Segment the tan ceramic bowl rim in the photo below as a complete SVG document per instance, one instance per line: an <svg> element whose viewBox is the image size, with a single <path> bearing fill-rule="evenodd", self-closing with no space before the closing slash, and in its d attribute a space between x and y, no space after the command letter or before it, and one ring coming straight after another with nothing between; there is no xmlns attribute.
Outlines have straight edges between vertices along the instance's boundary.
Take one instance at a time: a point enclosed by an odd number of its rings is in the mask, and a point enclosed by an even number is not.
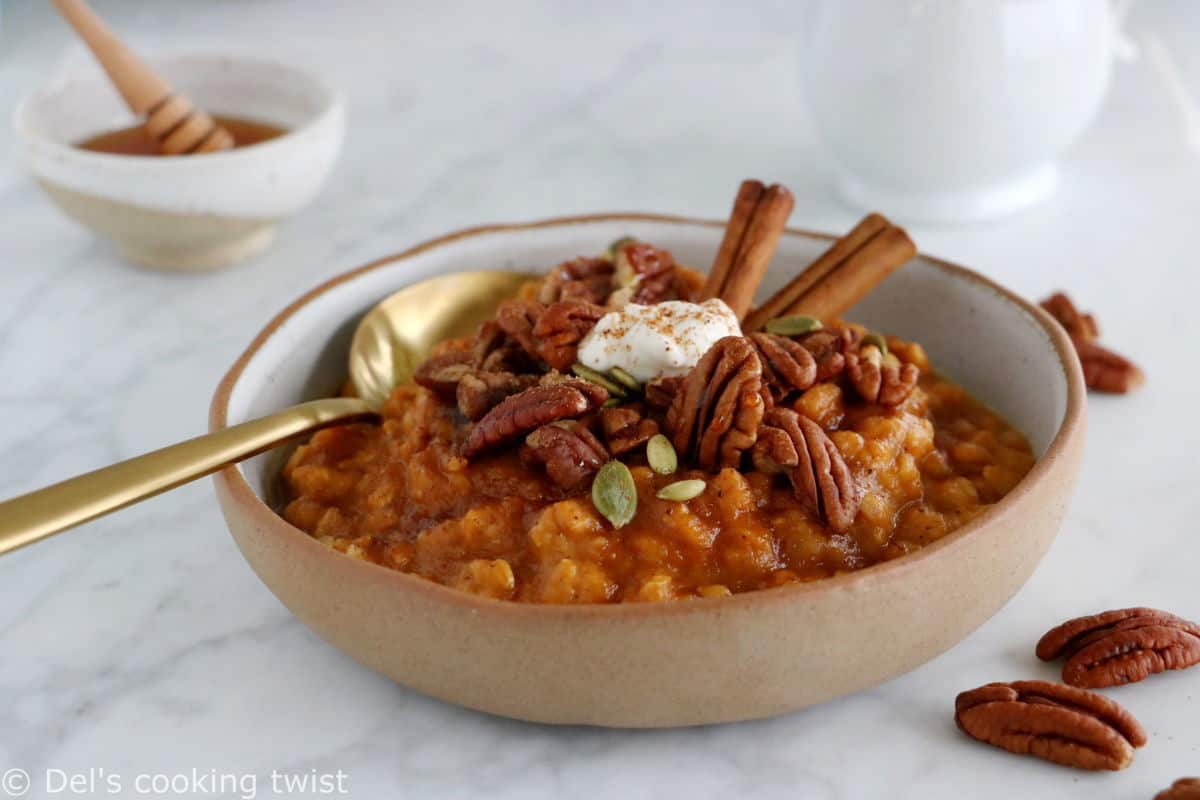
<svg viewBox="0 0 1200 800"><path fill-rule="evenodd" d="M264 153L286 147L340 111L344 104L342 94L316 74L287 62L235 53L221 53L202 51L187 51L150 59L153 65L168 65L175 62L227 62L237 68L268 68L288 71L307 84L307 88L321 97L321 105L300 124L286 129L282 134L252 146L205 154L199 163L192 155L155 156L151 167L157 170L182 170L204 168L242 162L261 157ZM104 84L108 79L102 75L87 75L39 87L26 94L19 102L12 116L13 127L20 136L29 141L36 141L40 147L61 159L69 159L83 163L103 163L107 166L128 169L144 169L147 165L147 157L85 150L53 138L34 128L28 117L33 103L52 93L59 92L71 85Z"/></svg>
<svg viewBox="0 0 1200 800"><path fill-rule="evenodd" d="M361 567L386 572L398 591L423 592L432 598L470 611L529 616L547 620L599 616L632 616L705 613L732 606L788 602L799 596L820 592L851 592L861 585L890 573L914 572L925 562L938 558L962 540L1007 515L1034 484L1045 479L1068 442L1082 430L1087 394L1079 362L1067 334L1047 312L994 282L959 265L920 254L920 258L930 261L958 277L986 286L1033 317L1048 336L1062 366L1067 384L1066 407L1061 425L1046 450L1023 480L1007 496L970 522L936 542L905 556L830 578L693 601L566 605L524 603L488 598L468 593L407 573L362 561ZM607 221L646 221L691 226L724 227L725 221L646 213L607 213L553 218L528 223L498 224L467 228L425 241L404 251L384 257L330 279L298 298L275 316L257 336L220 381L210 405L210 430L226 428L229 399L248 362L291 316L318 297L363 274L462 239L485 234ZM330 559L348 559L284 520L258 497L237 467L228 467L214 476L255 524L280 528L295 540L296 546L314 549ZM788 234L820 240L836 239L833 235L788 227Z"/></svg>

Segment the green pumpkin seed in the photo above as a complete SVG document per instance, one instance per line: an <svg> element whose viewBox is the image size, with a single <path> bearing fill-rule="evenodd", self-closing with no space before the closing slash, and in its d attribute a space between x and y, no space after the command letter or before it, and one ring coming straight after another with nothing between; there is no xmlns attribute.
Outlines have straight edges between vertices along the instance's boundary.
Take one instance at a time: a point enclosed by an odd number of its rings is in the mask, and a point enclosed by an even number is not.
<svg viewBox="0 0 1200 800"><path fill-rule="evenodd" d="M670 440L664 434L656 434L648 440L646 447L646 455L648 463L652 470L658 474L667 475L674 473L678 465L678 460L676 452Z"/></svg>
<svg viewBox="0 0 1200 800"><path fill-rule="evenodd" d="M889 352L886 338L881 334L874 332L869 332L863 339L863 347L870 346L875 346L883 357L887 356Z"/></svg>
<svg viewBox="0 0 1200 800"><path fill-rule="evenodd" d="M790 315L769 320L765 325L765 330L769 333L785 336L794 336L803 334L823 328L823 324L819 319L806 315Z"/></svg>
<svg viewBox="0 0 1200 800"><path fill-rule="evenodd" d="M618 383L632 392L639 393L643 390L643 386L636 378L626 371L619 367L614 367L608 371L608 376Z"/></svg>
<svg viewBox="0 0 1200 800"><path fill-rule="evenodd" d="M597 473L592 485L592 498L595 508L616 528L620 528L629 523L635 516L637 507L637 494L636 487L632 474L626 465L619 461L613 460L604 464Z"/></svg>
<svg viewBox="0 0 1200 800"><path fill-rule="evenodd" d="M680 502L685 502L701 495L706 489L705 481L698 479L691 479L672 483L662 488L656 495L659 499Z"/></svg>
<svg viewBox="0 0 1200 800"><path fill-rule="evenodd" d="M628 398L628 390L605 375L582 364L577 363L571 366L572 373L578 377L605 388L613 397Z"/></svg>
<svg viewBox="0 0 1200 800"><path fill-rule="evenodd" d="M606 254L610 261L615 260L617 253L623 246L637 240L634 237L624 236L613 241L606 249Z"/></svg>
<svg viewBox="0 0 1200 800"><path fill-rule="evenodd" d="M623 401L621 398L615 397L611 397L603 403L601 407L604 408L611 408L616 407L621 405Z"/></svg>

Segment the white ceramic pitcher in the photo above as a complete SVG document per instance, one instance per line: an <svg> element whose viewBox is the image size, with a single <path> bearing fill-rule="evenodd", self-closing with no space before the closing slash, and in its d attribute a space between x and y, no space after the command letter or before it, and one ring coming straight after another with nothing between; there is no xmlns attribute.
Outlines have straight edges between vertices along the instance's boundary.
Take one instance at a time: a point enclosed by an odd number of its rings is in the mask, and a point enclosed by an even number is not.
<svg viewBox="0 0 1200 800"><path fill-rule="evenodd" d="M1084 130L1098 111L1107 88L1117 36L1114 10L1102 0L827 0L816 7L801 67L813 118L838 165L837 190L850 204L917 221L959 222L999 217L1036 203L1054 191L1058 178L1055 160Z"/></svg>

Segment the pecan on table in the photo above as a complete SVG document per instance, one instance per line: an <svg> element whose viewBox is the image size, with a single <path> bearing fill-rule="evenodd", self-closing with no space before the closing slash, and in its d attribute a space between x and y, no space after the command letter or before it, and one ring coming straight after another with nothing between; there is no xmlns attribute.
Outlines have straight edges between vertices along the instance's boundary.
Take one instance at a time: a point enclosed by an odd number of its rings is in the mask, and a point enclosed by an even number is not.
<svg viewBox="0 0 1200 800"><path fill-rule="evenodd" d="M1053 316L1068 333L1082 365L1085 382L1089 388L1108 393L1125 394L1145 382L1145 376L1141 369L1127 358L1100 345L1098 341L1100 332L1097 321L1093 315L1081 312L1064 292L1056 292L1040 302L1040 306Z"/></svg>
<svg viewBox="0 0 1200 800"><path fill-rule="evenodd" d="M607 311L597 304L575 301L560 301L547 306L534 325L532 333L537 343L537 351L541 358L554 369L565 370L576 362L579 343Z"/></svg>
<svg viewBox="0 0 1200 800"><path fill-rule="evenodd" d="M601 257L585 257L581 256L562 263L553 268L544 280L539 291L538 301L547 304L569 300L603 305L607 300L613 288L614 265L609 259Z"/></svg>
<svg viewBox="0 0 1200 800"><path fill-rule="evenodd" d="M540 302L517 299L509 299L500 303L496 310L495 321L503 332L518 344L531 357L540 358L536 339L533 333L534 328L545 308Z"/></svg>
<svg viewBox="0 0 1200 800"><path fill-rule="evenodd" d="M528 458L543 465L549 478L556 484L565 489L577 489L590 480L609 457L605 448L584 424L576 420L557 422L541 426L528 435L525 440Z"/></svg>
<svg viewBox="0 0 1200 800"><path fill-rule="evenodd" d="M1139 367L1127 358L1092 341L1071 337L1081 363L1085 382L1089 388L1108 393L1121 394L1127 393L1145 383L1145 375Z"/></svg>
<svg viewBox="0 0 1200 800"><path fill-rule="evenodd" d="M1171 787L1160 792L1155 796L1155 800L1200 800L1200 777L1187 777L1176 780Z"/></svg>
<svg viewBox="0 0 1200 800"><path fill-rule="evenodd" d="M681 376L668 376L653 379L645 384L643 391L644 400L649 407L660 410L667 410L674 399L682 390L686 379Z"/></svg>
<svg viewBox="0 0 1200 800"><path fill-rule="evenodd" d="M474 371L474 359L472 353L467 351L456 351L430 357L417 367L413 374L414 382L434 392L444 399L451 400L455 398L458 385L462 378Z"/></svg>
<svg viewBox="0 0 1200 800"><path fill-rule="evenodd" d="M810 351L798 342L785 336L759 332L748 335L757 350L762 367L763 381L773 400L779 401L795 391L804 391L812 387L816 382L818 370L816 359Z"/></svg>
<svg viewBox="0 0 1200 800"><path fill-rule="evenodd" d="M877 349L868 348L866 353L848 353L845 357L845 371L850 383L861 398L868 403L877 403L884 406L895 406L907 399L915 388L920 376L920 370L913 364L891 365L883 362Z"/></svg>
<svg viewBox="0 0 1200 800"><path fill-rule="evenodd" d="M955 720L959 728L970 737L1016 754L1031 755L1063 765L1088 770L1120 770L1132 762L1135 749L1146 743L1145 731L1135 718L1121 706L1105 697L1086 690L1037 680L990 684L958 694L955 705Z"/></svg>
<svg viewBox="0 0 1200 800"><path fill-rule="evenodd" d="M462 456L470 458L484 451L510 443L546 424L554 421L579 417L601 406L608 398L608 393L602 387L577 379L565 379L551 385L537 385L504 399L474 424L462 448Z"/></svg>
<svg viewBox="0 0 1200 800"><path fill-rule="evenodd" d="M599 413L601 427L610 452L615 456L620 456L643 445L659 431L658 424L652 419L645 417L643 410L637 403L623 406L603 409Z"/></svg>
<svg viewBox="0 0 1200 800"><path fill-rule="evenodd" d="M1068 295L1063 292L1059 291L1042 300L1039 305L1054 317L1072 337L1087 341L1098 340L1100 332L1097 320L1092 314L1080 312Z"/></svg>
<svg viewBox="0 0 1200 800"><path fill-rule="evenodd" d="M1131 608L1115 610L1070 620L1047 632L1038 643L1035 654L1045 662L1066 656L1062 674L1064 682L1073 686L1089 688L1103 688L1141 681L1150 675L1168 670L1187 668L1200 663L1200 625L1159 610L1147 608Z"/></svg>
<svg viewBox="0 0 1200 800"><path fill-rule="evenodd" d="M479 370L473 370L464 375L458 383L455 395L456 403L459 410L465 417L473 421L480 419L496 405L510 395L516 394L536 384L538 377L531 375L518 375L507 372L491 372Z"/></svg>
<svg viewBox="0 0 1200 800"><path fill-rule="evenodd" d="M766 473L786 473L791 481L795 495L810 512L835 532L842 533L849 529L858 513L861 497L850 470L839 451L819 424L788 408L775 408L766 412L752 455L756 469Z"/></svg>
<svg viewBox="0 0 1200 800"><path fill-rule="evenodd" d="M689 373L679 393L674 398L666 414L665 427L678 454L689 456L702 468L736 467L739 463L743 452L754 445L764 411L761 364L753 345L745 337L729 336L716 341Z"/></svg>
<svg viewBox="0 0 1200 800"><path fill-rule="evenodd" d="M633 288L628 300L637 304L654 304L671 298L675 293L676 272L674 258L670 252L643 242L631 241L619 246L615 258L617 282Z"/></svg>

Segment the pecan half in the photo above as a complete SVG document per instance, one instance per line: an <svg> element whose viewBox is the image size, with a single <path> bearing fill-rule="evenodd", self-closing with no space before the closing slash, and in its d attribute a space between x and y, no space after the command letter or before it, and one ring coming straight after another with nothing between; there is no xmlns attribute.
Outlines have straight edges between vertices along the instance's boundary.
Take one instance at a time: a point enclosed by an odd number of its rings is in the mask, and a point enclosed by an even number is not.
<svg viewBox="0 0 1200 800"><path fill-rule="evenodd" d="M1062 765L1091 770L1119 770L1132 763L1135 749L1146 743L1145 731L1135 718L1121 706L1105 697L1089 691L1043 681L1017 681L1010 683L993 683L958 694L955 705L955 720L959 728L970 737L1017 754L1033 755Z"/></svg>
<svg viewBox="0 0 1200 800"><path fill-rule="evenodd" d="M799 343L785 336L759 332L748 335L758 353L762 366L764 384L775 401L779 401L794 391L806 391L816 382L818 370L816 359L810 351Z"/></svg>
<svg viewBox="0 0 1200 800"><path fill-rule="evenodd" d="M547 306L535 324L532 334L537 343L537 351L543 360L553 368L561 370L567 369L577 361L578 344L607 311L597 304L574 301L560 301Z"/></svg>
<svg viewBox="0 0 1200 800"><path fill-rule="evenodd" d="M518 344L526 353L535 358L540 357L536 340L533 333L534 327L546 308L542 304L534 301L515 299L502 301L496 310L495 321L503 332Z"/></svg>
<svg viewBox="0 0 1200 800"><path fill-rule="evenodd" d="M857 346L859 335L853 328L822 328L795 338L799 343L812 354L817 364L817 374L815 382L826 382L840 375L844 370L846 354L853 351Z"/></svg>
<svg viewBox="0 0 1200 800"><path fill-rule="evenodd" d="M1108 393L1124 394L1145 383L1145 375L1139 367L1127 358L1092 341L1071 337L1081 363L1086 384L1089 388Z"/></svg>
<svg viewBox="0 0 1200 800"><path fill-rule="evenodd" d="M1171 787L1160 792L1155 796L1155 800L1200 800L1200 777L1187 777L1176 780Z"/></svg>
<svg viewBox="0 0 1200 800"><path fill-rule="evenodd" d="M612 291L613 283L614 264L605 257L578 257L555 266L548 274L540 287L538 299L545 304L569 300L603 305Z"/></svg>
<svg viewBox="0 0 1200 800"><path fill-rule="evenodd" d="M703 469L737 466L744 451L753 446L764 411L760 362L753 346L747 338L730 335L717 341L689 373L680 392L674 398L666 414L665 427L678 454L691 456Z"/></svg>
<svg viewBox="0 0 1200 800"><path fill-rule="evenodd" d="M860 397L866 402L895 407L907 399L915 388L920 376L920 370L912 364L891 365L883 362L878 356L878 351L867 347L867 354L848 353L845 357L845 370L851 384Z"/></svg>
<svg viewBox="0 0 1200 800"><path fill-rule="evenodd" d="M1053 316L1073 338L1078 338L1086 341L1097 340L1100 333L1097 321L1092 314L1080 312L1068 295L1063 292L1059 291L1042 300L1039 305Z"/></svg>
<svg viewBox="0 0 1200 800"><path fill-rule="evenodd" d="M600 424L609 450L613 456L620 456L643 445L659 431L657 422L644 416L642 408L637 404L602 409L600 413Z"/></svg>
<svg viewBox="0 0 1200 800"><path fill-rule="evenodd" d="M531 375L517 375L507 372L472 371L464 375L458 383L455 395L457 407L464 416L473 421L478 420L506 397L520 392L536 384L538 377Z"/></svg>
<svg viewBox="0 0 1200 800"><path fill-rule="evenodd" d="M1103 688L1141 681L1152 674L1174 669L1183 669L1200 663L1200 625L1159 610L1147 608L1131 608L1115 610L1070 620L1047 632L1037 644L1036 655L1047 662L1064 656L1063 680L1074 687Z"/></svg>
<svg viewBox="0 0 1200 800"><path fill-rule="evenodd" d="M551 385L538 385L506 398L475 423L462 447L463 457L470 458L484 451L509 443L550 422L581 416L603 404L608 398L607 390L582 380L567 379Z"/></svg>
<svg viewBox="0 0 1200 800"><path fill-rule="evenodd" d="M766 412L752 455L756 469L768 473L787 472L796 496L809 511L835 532L842 533L849 529L857 515L861 499L857 485L841 454L819 424L788 408L775 408Z"/></svg>
<svg viewBox="0 0 1200 800"><path fill-rule="evenodd" d="M651 408L662 410L669 408L674 399L682 391L686 378L677 376L670 376L653 379L644 386L643 394L646 404Z"/></svg>
<svg viewBox="0 0 1200 800"><path fill-rule="evenodd" d="M531 355L516 341L510 338L495 320L488 320L482 324L476 336L472 351L475 366L484 371L522 373L538 371L539 367L536 357Z"/></svg>
<svg viewBox="0 0 1200 800"><path fill-rule="evenodd" d="M638 304L654 304L674 297L676 279L674 258L670 252L643 242L631 241L621 246L616 253L616 274L618 279L634 287L629 301Z"/></svg>
<svg viewBox="0 0 1200 800"><path fill-rule="evenodd" d="M548 476L554 483L565 489L577 489L590 480L609 457L603 445L582 423L573 420L568 422L558 422L541 426L528 435L525 440L529 456L534 461L544 465Z"/></svg>
<svg viewBox="0 0 1200 800"><path fill-rule="evenodd" d="M454 400L459 382L467 375L474 371L474 359L472 353L464 351L455 351L428 358L414 371L413 378L414 382L434 392L446 400Z"/></svg>

